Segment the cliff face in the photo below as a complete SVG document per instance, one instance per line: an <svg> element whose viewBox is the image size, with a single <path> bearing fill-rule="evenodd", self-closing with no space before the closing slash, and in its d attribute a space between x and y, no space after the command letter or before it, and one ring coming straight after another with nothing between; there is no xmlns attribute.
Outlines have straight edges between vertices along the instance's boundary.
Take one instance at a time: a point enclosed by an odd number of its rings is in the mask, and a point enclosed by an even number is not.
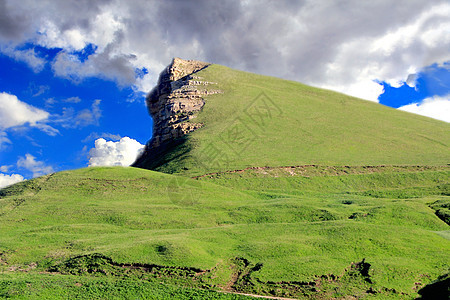
<svg viewBox="0 0 450 300"><path fill-rule="evenodd" d="M199 89L199 86L204 87L212 83L203 81L198 77L193 74L207 67L208 63L192 60L185 60L178 58L174 58L172 62L160 75L158 84L149 94L146 99L149 112L154 121L153 136L149 144L150 147L158 147L163 143L172 139L178 138L203 126L201 123L189 122L185 122L196 118L196 112L200 111L205 103L203 97L205 95L220 92L216 90Z"/></svg>
<svg viewBox="0 0 450 300"><path fill-rule="evenodd" d="M158 148L163 148L174 140L183 136L203 126L203 124L194 122L189 120L195 119L196 113L200 111L205 103L203 96L222 92L221 91L207 88L207 86L215 83L204 81L199 77L194 74L210 65L204 62L192 60L185 60L178 58L174 58L171 64L165 69L160 74L157 86L149 93L146 99L148 109L153 121L153 133L152 138L146 146L144 153L137 160L134 165L141 166L143 161L147 161L158 153Z"/></svg>

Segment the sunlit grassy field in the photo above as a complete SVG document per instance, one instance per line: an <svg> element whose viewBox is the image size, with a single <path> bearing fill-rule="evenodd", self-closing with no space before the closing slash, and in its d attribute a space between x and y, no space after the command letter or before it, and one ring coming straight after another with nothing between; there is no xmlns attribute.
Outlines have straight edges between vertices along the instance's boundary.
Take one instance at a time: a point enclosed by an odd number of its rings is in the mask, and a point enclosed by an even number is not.
<svg viewBox="0 0 450 300"><path fill-rule="evenodd" d="M170 145L157 155L140 160L137 165L148 169L113 167L90 168L56 173L20 183L0 190L0 298L47 299L245 299L242 293L291 298L324 299L376 298L381 299L413 299L429 290L444 292L449 280L450 242L450 124L411 114L333 92L306 86L299 83L232 70L223 66L213 65L195 74L209 82L208 89L220 89L223 93L208 95L203 109L194 120L205 125Z"/></svg>
<svg viewBox="0 0 450 300"><path fill-rule="evenodd" d="M243 258L253 266L263 264L260 268L249 273L248 281L253 286L241 285L242 291L272 295L267 282L312 282L318 276L329 274L342 276L352 263L364 259L369 265L370 287L378 292L370 297L414 297L418 289L448 271L450 246L448 225L435 215L434 203L444 210L449 204L449 167L443 166L422 170L411 168L396 169L386 168L374 173L355 168L354 174L323 175L323 170L311 168L301 175L278 173L277 177L254 171L218 174L194 179L133 168L90 168L53 174L15 185L0 191L0 296L22 295L31 298L51 295L62 299L69 293L80 296L131 297L162 293L173 293L181 298L191 298L198 293L199 297L232 297L224 294L200 294L225 289L234 281L238 264L233 259ZM207 271L207 275L168 275L162 271L151 276L131 273L123 274L106 263L99 263L94 271L76 264L61 265L71 258L95 253L102 254L118 264L154 264L159 266L195 268L197 273ZM346 291L352 285L346 280L329 287L320 285L326 295L339 297L348 293L360 293L359 289ZM278 287L281 295L299 297L299 293L290 294ZM125 294L123 285L131 285L131 294ZM187 290L182 287L193 287L209 291ZM39 276L43 276L45 284L40 284Z"/></svg>

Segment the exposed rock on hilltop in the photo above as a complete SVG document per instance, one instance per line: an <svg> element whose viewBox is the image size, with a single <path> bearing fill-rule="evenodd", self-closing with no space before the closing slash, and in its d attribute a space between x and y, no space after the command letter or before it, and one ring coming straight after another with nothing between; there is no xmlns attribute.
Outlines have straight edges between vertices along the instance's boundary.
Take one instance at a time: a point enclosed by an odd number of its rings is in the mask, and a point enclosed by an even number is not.
<svg viewBox="0 0 450 300"><path fill-rule="evenodd" d="M178 58L174 58L171 64L165 69L160 74L157 86L149 93L146 99L148 109L154 123L152 139L148 143L144 152L134 165L139 166L142 161L147 159L157 148L164 148L166 144L178 138L203 126L203 124L190 121L196 117L196 113L200 111L205 103L203 96L222 92L218 90L208 89L206 87L214 83L203 81L202 78L194 75L197 72L211 65L204 62L193 60L185 60Z"/></svg>
<svg viewBox="0 0 450 300"><path fill-rule="evenodd" d="M148 108L154 122L153 137L149 144L150 147L156 147L168 140L176 138L193 131L201 127L202 123L185 122L196 117L195 113L201 110L205 102L202 96L219 92L217 91L209 91L206 89L199 89L198 86L205 86L211 84L202 80L193 74L207 67L208 63L192 60L185 60L178 58L174 58L172 62L160 75L158 84L149 94L146 99Z"/></svg>

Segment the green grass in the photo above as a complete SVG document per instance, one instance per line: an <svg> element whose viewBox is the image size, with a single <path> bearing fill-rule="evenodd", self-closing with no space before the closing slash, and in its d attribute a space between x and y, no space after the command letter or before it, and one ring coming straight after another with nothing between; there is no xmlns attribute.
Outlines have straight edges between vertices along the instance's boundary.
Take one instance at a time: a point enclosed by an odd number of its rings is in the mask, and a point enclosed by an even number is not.
<svg viewBox="0 0 450 300"><path fill-rule="evenodd" d="M449 206L450 200L450 124L411 114L359 99L289 81L237 71L214 64L196 74L211 82L224 93L207 96L204 107L195 120L206 126L165 146L158 155L140 160L138 165L158 172L134 168L104 167L61 172L26 181L0 190L0 297L26 299L56 298L105 299L123 298L176 299L243 299L243 296L224 294L216 291L315 299L345 298L412 299L421 294L428 295L448 282L450 254Z"/></svg>
<svg viewBox="0 0 450 300"><path fill-rule="evenodd" d="M5 296L16 292L24 297L39 298L54 289L58 290L57 298L66 295L95 295L102 285L108 287L111 297L128 297L112 287L127 281L138 293L174 293L183 299L186 287L214 290L225 289L236 275L233 260L237 257L245 258L253 265L262 264L261 268L242 277L246 285L235 282L234 289L258 293L298 296L306 293L303 287L280 287L279 282L311 282L323 275L343 276L338 280L321 284L323 294L332 295L331 291L339 290L338 295L367 293L357 288L359 277L347 277L357 280L348 282L344 271L352 263L365 259L371 266L369 273L371 282L363 285L378 292L373 297L414 297L417 291L415 281L421 287L447 272L450 259L450 240L445 239L450 229L435 213L449 201L449 167L436 167L424 170L387 168L378 172L364 172L355 167L348 175L313 175L309 177L279 173L276 178L253 172L216 174L198 180L134 168L111 167L82 169L57 173L17 184L0 191L0 281ZM73 285L77 278L69 275L39 275L39 272L57 270L59 274L65 274L58 264L74 265L71 261L74 257L99 253L118 264L153 264L163 267L162 271L153 277L144 272L140 275L117 275L110 265L102 267L102 271L91 274L78 264L68 274L77 274L96 291L91 292ZM171 275L171 267L195 268L207 272L195 280L187 275ZM49 284L39 285L40 276ZM55 288L61 284L72 288Z"/></svg>
<svg viewBox="0 0 450 300"><path fill-rule="evenodd" d="M274 167L313 164L328 166L337 165L441 165L449 163L450 141L450 124L429 118L401 111L372 102L362 100L334 92L307 86L300 83L233 70L219 65L213 65L195 74L209 81L218 83L213 87L223 90L223 94L210 95L206 97L206 103L199 115L192 121L205 123L204 127L183 138L182 143L158 157L150 157L137 166L169 173L199 175L211 172L268 166Z"/></svg>
<svg viewBox="0 0 450 300"><path fill-rule="evenodd" d="M4 274L0 274L0 298L27 299L153 299L157 300L166 299L219 299L228 300L251 299L250 297L189 288L152 282L140 281L124 278L105 277L101 278L65 275L31 274L22 274L16 275Z"/></svg>

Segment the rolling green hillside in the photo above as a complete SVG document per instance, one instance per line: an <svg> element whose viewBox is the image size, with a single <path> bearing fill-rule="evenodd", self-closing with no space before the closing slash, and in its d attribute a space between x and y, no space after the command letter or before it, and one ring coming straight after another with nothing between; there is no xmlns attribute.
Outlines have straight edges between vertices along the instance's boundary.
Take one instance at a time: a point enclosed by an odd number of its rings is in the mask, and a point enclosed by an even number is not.
<svg viewBox="0 0 450 300"><path fill-rule="evenodd" d="M203 109L193 121L203 123L204 127L180 139L181 144L161 155L160 154L138 161L136 166L164 172L197 175L219 171L241 169L258 166L292 166L308 164L331 165L421 165L426 164L437 165L450 163L450 124L405 112L334 92L311 87L295 82L238 71L219 65L212 65L196 74L207 81L217 83L213 89L220 89L224 93L207 96Z"/></svg>
<svg viewBox="0 0 450 300"><path fill-rule="evenodd" d="M91 168L57 173L17 184L0 191L0 296L21 295L26 298L39 298L51 295L61 299L75 294L82 298L139 297L154 295L184 298L228 298L234 295L213 293L214 290L294 297L328 298L349 295L382 298L413 298L418 290L448 271L450 244L448 225L443 221L449 205L450 167L359 168L343 167L326 168L311 166L287 171L283 169L262 170L254 169L243 172L217 174L193 179L133 168ZM441 219L435 214L441 209Z"/></svg>
<svg viewBox="0 0 450 300"><path fill-rule="evenodd" d="M184 91L174 96L181 103L190 97L196 101L195 116L177 112L167 93L159 103L157 96L173 85L166 82L161 90L154 90L154 109L167 104L172 106L169 114L161 114L158 125L169 124L176 135L179 129L191 132L167 143L167 128L158 128L159 141L134 164L141 168L103 167L60 172L25 181L0 190L0 298L36 299L249 299L256 295L300 299L416 299L446 299L450 278L450 124L396 110L374 103L284 80L237 71L218 65L212 65L194 74L191 80L208 82L195 88L206 89L214 85L215 93L193 91L186 80L182 82ZM169 70L184 73L178 68L167 68L163 78L170 78ZM195 125L175 123L186 118Z"/></svg>

